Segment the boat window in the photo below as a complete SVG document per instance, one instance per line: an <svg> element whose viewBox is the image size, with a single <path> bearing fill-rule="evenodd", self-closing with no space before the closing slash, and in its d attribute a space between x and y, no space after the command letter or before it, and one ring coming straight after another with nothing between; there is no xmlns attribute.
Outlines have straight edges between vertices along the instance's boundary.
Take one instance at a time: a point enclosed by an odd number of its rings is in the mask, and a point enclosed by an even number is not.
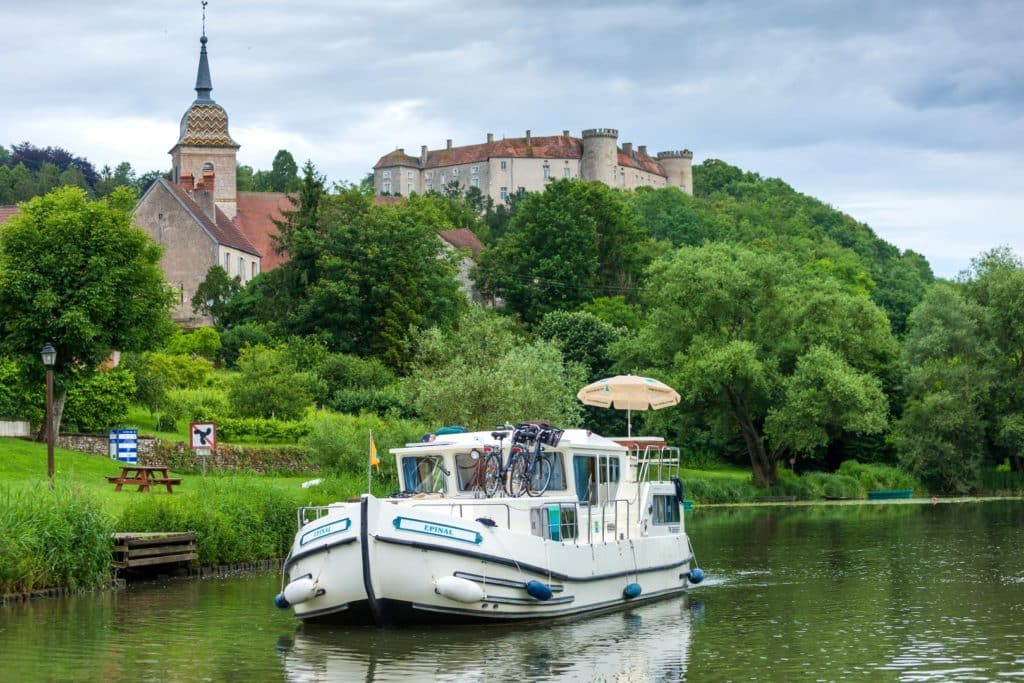
<svg viewBox="0 0 1024 683"><path fill-rule="evenodd" d="M552 464L552 473L546 490L563 491L567 489L564 464L562 453L553 451L544 451L544 453L550 460Z"/></svg>
<svg viewBox="0 0 1024 683"><path fill-rule="evenodd" d="M573 465L576 494L579 501L591 504L600 504L613 499L620 477L620 458L616 456L605 456L573 455Z"/></svg>
<svg viewBox="0 0 1024 683"><path fill-rule="evenodd" d="M434 493L446 491L446 479L443 464L443 457L436 455L426 456L405 456L402 460L405 490L420 493Z"/></svg>
<svg viewBox="0 0 1024 683"><path fill-rule="evenodd" d="M677 499L675 495L654 495L652 507L652 522L657 525L678 524L680 521L680 507Z"/></svg>
<svg viewBox="0 0 1024 683"><path fill-rule="evenodd" d="M458 490L463 491L482 489L483 483L484 452L476 450L455 454Z"/></svg>

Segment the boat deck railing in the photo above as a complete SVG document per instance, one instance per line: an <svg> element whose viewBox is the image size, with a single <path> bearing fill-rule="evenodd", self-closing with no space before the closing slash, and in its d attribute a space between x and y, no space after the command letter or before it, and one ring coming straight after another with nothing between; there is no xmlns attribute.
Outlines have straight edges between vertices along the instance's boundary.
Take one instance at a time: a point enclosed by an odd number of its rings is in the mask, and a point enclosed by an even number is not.
<svg viewBox="0 0 1024 683"><path fill-rule="evenodd" d="M334 509L341 508L342 504L319 506L307 506L299 507L297 511L297 524L300 529L311 522L327 515Z"/></svg>
<svg viewBox="0 0 1024 683"><path fill-rule="evenodd" d="M638 445L629 448L629 458L637 473L637 482L652 480L666 481L674 477L678 477L681 470L681 459L679 447L664 445L645 445L642 450Z"/></svg>

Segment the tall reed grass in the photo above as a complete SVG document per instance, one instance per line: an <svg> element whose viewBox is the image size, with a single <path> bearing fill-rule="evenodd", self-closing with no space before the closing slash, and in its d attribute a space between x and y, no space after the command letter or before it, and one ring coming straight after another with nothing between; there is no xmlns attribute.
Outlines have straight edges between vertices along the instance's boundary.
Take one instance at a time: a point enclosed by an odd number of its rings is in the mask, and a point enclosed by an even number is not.
<svg viewBox="0 0 1024 683"><path fill-rule="evenodd" d="M0 486L0 594L22 592L55 587L74 589L86 589L98 587L109 581L112 556L111 534L114 530L114 521L97 497L77 486L59 482L52 491L45 483L34 487L17 487Z"/></svg>

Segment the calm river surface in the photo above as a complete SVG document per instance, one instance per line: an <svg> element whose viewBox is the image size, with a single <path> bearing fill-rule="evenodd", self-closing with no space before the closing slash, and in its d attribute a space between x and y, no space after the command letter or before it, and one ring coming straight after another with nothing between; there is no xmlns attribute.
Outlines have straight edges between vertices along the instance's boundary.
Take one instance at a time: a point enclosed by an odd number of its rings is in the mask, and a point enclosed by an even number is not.
<svg viewBox="0 0 1024 683"><path fill-rule="evenodd" d="M422 681L893 681L1024 680L1024 501L933 505L893 504L705 509L687 516L694 546L709 578L687 596L598 617L555 625L387 631L303 627L271 604L280 579L270 573L207 581L176 581L75 598L46 600L0 608L0 680L9 681Z"/></svg>

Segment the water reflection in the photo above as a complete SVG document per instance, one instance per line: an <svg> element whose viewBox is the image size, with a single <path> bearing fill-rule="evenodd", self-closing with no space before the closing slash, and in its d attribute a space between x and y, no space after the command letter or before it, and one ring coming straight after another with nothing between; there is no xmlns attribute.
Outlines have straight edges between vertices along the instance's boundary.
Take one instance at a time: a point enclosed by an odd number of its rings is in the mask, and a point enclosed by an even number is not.
<svg viewBox="0 0 1024 683"><path fill-rule="evenodd" d="M438 681L622 681L678 681L685 677L691 638L691 612L702 608L699 601L683 596L611 614L555 624L548 624L386 631L302 626L293 636L278 640L278 654L283 662L287 680L296 682L371 681L406 681L428 678Z"/></svg>

